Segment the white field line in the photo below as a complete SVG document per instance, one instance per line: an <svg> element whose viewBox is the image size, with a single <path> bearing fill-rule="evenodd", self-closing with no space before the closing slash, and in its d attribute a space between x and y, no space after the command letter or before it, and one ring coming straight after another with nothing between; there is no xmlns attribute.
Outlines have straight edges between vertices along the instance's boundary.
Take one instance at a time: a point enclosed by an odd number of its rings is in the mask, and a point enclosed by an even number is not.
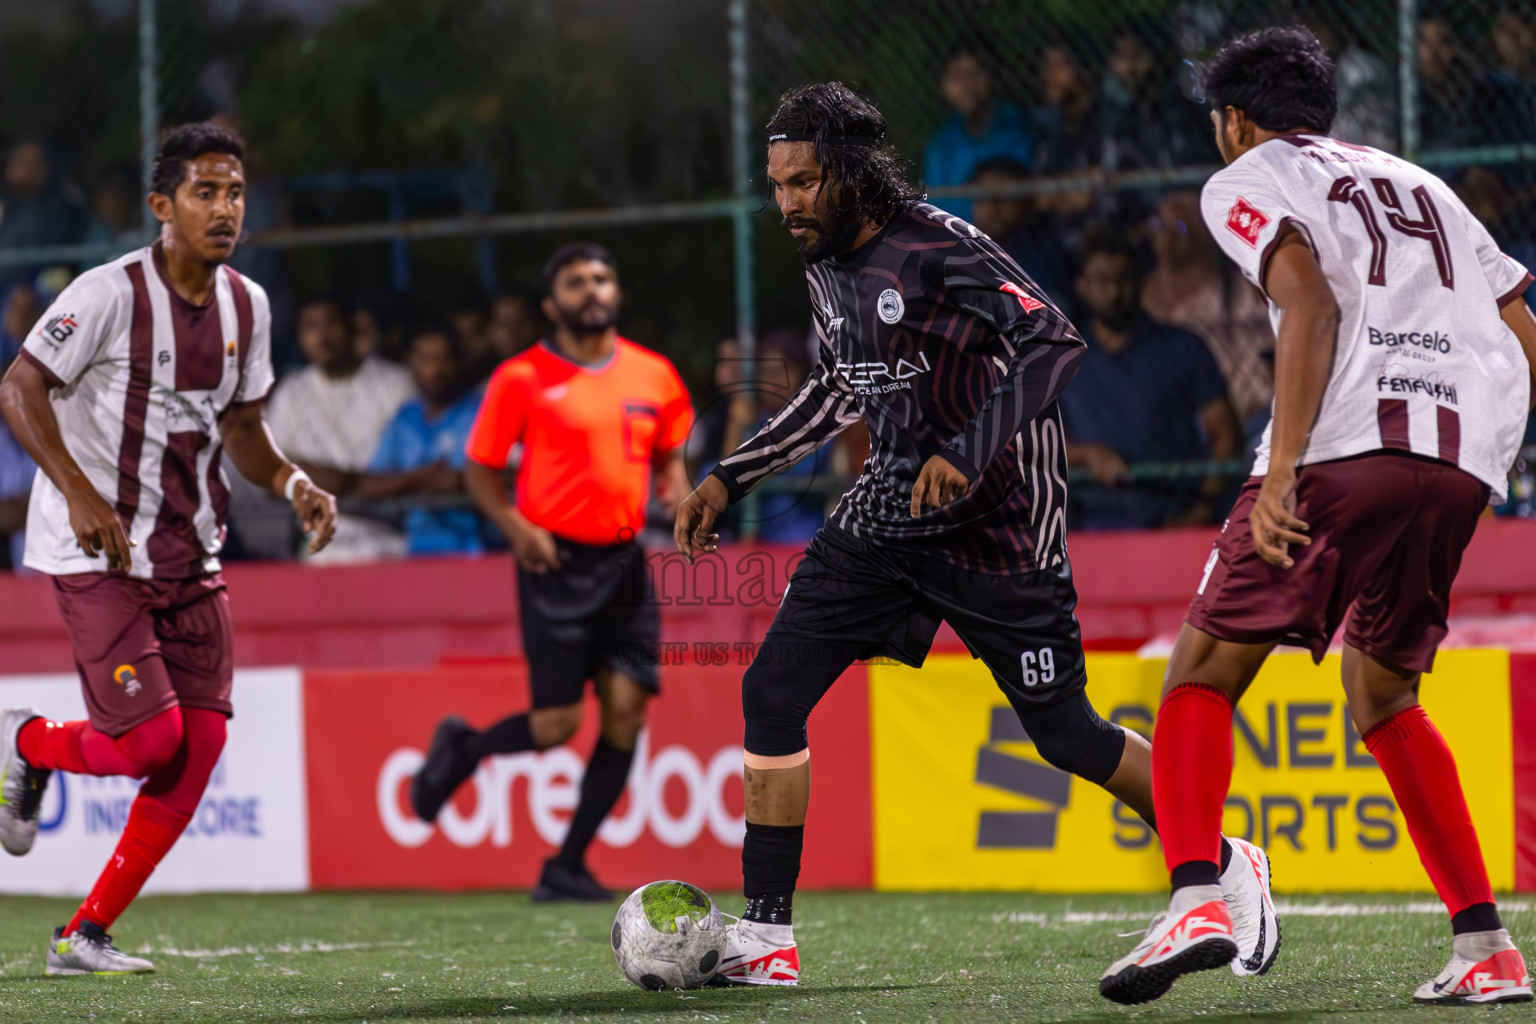
<svg viewBox="0 0 1536 1024"><path fill-rule="evenodd" d="M1302 902L1281 899L1276 901L1276 909L1281 916L1321 917L1330 918L1398 915L1442 915L1447 912L1441 903L1432 901L1417 901L1378 904L1367 903ZM1123 910L1107 911L1068 911L1055 915L1049 915L1036 912L1014 912L993 915L994 922L1001 923L1044 925L1082 925L1106 923L1144 922L1150 919L1152 912ZM1531 901L1511 901L1499 903L1500 910L1506 912L1524 912L1533 908Z"/></svg>
<svg viewBox="0 0 1536 1024"><path fill-rule="evenodd" d="M329 943L321 941L303 941L296 943L281 943L267 947L259 947L250 945L221 947L216 949L183 949L167 946L144 945L137 951L141 953L202 959L250 955L299 954L325 953L369 949L405 947L415 945L414 941L339 943Z"/></svg>

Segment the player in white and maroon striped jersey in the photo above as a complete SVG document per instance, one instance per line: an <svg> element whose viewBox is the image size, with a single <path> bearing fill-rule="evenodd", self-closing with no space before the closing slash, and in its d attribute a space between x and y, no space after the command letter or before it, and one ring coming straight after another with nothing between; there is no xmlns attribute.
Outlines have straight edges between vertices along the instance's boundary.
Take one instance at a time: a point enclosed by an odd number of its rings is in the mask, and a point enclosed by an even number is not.
<svg viewBox="0 0 1536 1024"><path fill-rule="evenodd" d="M1304 646L1320 662L1335 632L1344 625L1343 683L1354 726L1384 773L1427 873L1450 916L1453 955L1447 969L1414 993L1422 1003L1524 1001L1533 997L1523 958L1502 924L1452 752L1418 702L1419 684L1446 633L1449 590L1490 494L1502 497L1527 419L1536 353L1536 319L1522 297L1534 279L1505 255L1445 182L1400 157L1326 136L1338 107L1332 63L1313 33L1300 27L1268 29L1227 42L1211 59L1203 80L1225 166L1203 188L1202 213L1220 245L1270 301L1277 339L1275 412L1248 481L1213 551L1170 661L1152 747L1152 797L1174 895L1139 946L1102 976L1101 993L1124 1004L1158 998L1180 975L1226 963L1232 925L1217 886L1219 832L1233 764L1232 709L1277 643Z"/></svg>
<svg viewBox="0 0 1536 1024"><path fill-rule="evenodd" d="M231 626L218 557L224 538L229 496L221 466L225 452L242 475L291 501L317 552L334 531L335 501L280 454L264 425L261 406L271 388L270 309L263 289L226 266L241 231L244 211L243 142L215 124L192 124L166 133L157 156L149 204L162 227L156 243L81 275L44 314L0 386L0 407L16 438L40 466L29 507L25 565L51 575L84 687L88 720L55 723L31 709L11 709L0 716L0 845L15 856L28 852L36 835L38 805L52 770L144 778L115 853L75 917L55 932L45 957L48 974L116 974L153 969L149 962L117 951L106 933L189 823L224 745L233 673Z"/></svg>

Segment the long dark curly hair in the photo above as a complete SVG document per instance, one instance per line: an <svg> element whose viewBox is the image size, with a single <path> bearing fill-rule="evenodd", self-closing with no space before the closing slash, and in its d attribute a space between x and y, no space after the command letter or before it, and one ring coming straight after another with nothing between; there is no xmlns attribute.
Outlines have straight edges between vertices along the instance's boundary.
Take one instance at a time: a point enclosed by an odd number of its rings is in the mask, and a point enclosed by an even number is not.
<svg viewBox="0 0 1536 1024"><path fill-rule="evenodd" d="M808 84L785 92L765 128L769 139L783 135L812 142L820 165L822 187L831 179L839 186L827 200L837 215L856 214L860 220L881 224L925 197L922 185L912 181L911 166L884 138L888 122L874 105L838 81Z"/></svg>

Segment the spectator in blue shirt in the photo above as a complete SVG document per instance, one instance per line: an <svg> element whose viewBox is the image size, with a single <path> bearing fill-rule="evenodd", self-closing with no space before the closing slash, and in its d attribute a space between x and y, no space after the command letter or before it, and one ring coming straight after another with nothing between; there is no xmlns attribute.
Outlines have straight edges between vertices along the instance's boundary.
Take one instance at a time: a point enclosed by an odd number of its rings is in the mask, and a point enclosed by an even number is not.
<svg viewBox="0 0 1536 1024"><path fill-rule="evenodd" d="M1082 512L1082 528L1093 529L1196 525L1215 521L1223 488L1221 477L1129 486L1129 463L1236 458L1241 436L1220 371L1204 342L1195 334L1151 320L1141 308L1139 269L1144 263L1126 242L1097 228L1086 239L1076 289L1085 317L1078 323L1089 348L1076 375L1059 400L1066 427L1069 464L1088 466L1098 484L1075 487L1074 497Z"/></svg>
<svg viewBox="0 0 1536 1024"><path fill-rule="evenodd" d="M450 328L433 324L413 331L407 349L407 364L422 397L405 402L386 427L368 469L354 493L360 498L372 499L465 494L463 474L466 444L483 394L478 390L463 392L457 343ZM466 503L463 507L423 507L411 509L404 520L409 555L478 554L485 550L483 525L478 513Z"/></svg>
<svg viewBox="0 0 1536 1024"><path fill-rule="evenodd" d="M994 76L976 49L960 49L947 60L940 80L941 92L955 112L937 131L924 151L922 174L924 184L931 188L963 185L970 182L980 164L996 158L1007 158L1025 166L1033 166L1035 133L1019 106L996 97ZM936 205L969 221L972 215L972 205L969 199L936 199Z"/></svg>

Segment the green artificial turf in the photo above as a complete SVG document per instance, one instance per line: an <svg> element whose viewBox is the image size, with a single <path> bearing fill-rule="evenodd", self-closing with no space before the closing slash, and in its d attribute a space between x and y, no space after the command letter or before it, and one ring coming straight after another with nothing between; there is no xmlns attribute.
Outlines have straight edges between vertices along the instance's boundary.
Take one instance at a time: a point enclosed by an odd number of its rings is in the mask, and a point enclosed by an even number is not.
<svg viewBox="0 0 1536 1024"><path fill-rule="evenodd" d="M1442 914L1423 912L1425 897L1311 897L1284 919L1284 952L1268 977L1240 980L1221 970L1184 979L1161 1001L1135 1008L1116 1007L1096 995L1098 974L1136 941L1116 934L1141 930L1158 904L1154 897L1063 897L1010 894L804 894L795 910L804 979L799 989L713 989L684 993L649 993L629 985L618 972L606 940L615 906L532 905L522 893L150 897L134 905L113 931L120 947L155 960L156 974L122 978L45 978L42 961L47 936L73 910L71 900L0 897L0 1020L7 1024L44 1021L411 1022L472 1020L711 1021L1035 1020L1048 1021L1455 1021L1536 1018L1536 1007L1424 1008L1411 1004L1411 990L1440 970L1449 954L1449 929ZM1526 950L1536 948L1536 912L1518 898L1506 904L1505 922Z"/></svg>

